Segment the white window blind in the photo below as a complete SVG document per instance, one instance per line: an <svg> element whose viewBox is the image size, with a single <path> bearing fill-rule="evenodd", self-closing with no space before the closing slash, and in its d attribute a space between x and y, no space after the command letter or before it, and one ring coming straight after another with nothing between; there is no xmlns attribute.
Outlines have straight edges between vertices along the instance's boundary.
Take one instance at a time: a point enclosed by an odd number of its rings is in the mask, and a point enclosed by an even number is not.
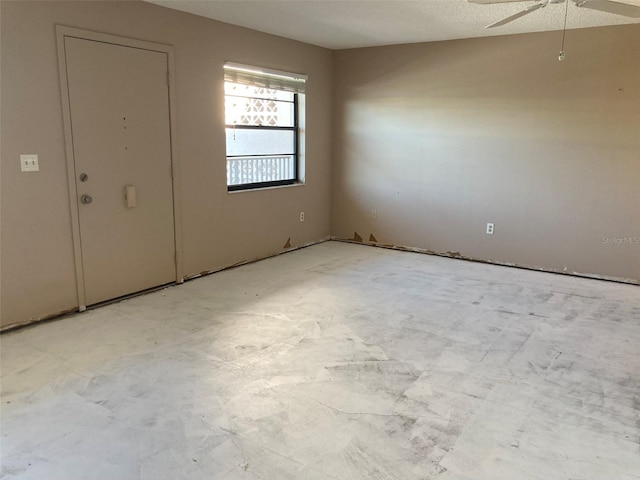
<svg viewBox="0 0 640 480"><path fill-rule="evenodd" d="M227 62L224 66L224 81L244 85L250 85L270 89L286 91L300 94L304 94L307 77L306 75L284 72Z"/></svg>

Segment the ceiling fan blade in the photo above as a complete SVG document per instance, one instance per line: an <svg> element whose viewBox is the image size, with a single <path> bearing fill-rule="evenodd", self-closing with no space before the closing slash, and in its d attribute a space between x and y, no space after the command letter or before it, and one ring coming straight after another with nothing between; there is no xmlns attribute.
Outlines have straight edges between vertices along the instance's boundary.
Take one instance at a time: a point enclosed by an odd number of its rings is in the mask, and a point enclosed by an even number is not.
<svg viewBox="0 0 640 480"><path fill-rule="evenodd" d="M586 8L625 16L635 18L640 18L640 7L611 0L574 0L577 7Z"/></svg>
<svg viewBox="0 0 640 480"><path fill-rule="evenodd" d="M545 2L539 3L531 6L526 9L519 12L504 19L486 26L485 28L491 28L501 26L535 11L546 6L548 4Z"/></svg>

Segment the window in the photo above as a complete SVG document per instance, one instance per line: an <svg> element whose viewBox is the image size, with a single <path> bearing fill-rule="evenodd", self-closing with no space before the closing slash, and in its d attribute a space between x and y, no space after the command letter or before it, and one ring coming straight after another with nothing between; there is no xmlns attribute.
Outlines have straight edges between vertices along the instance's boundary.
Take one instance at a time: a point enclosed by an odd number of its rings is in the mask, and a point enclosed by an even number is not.
<svg viewBox="0 0 640 480"><path fill-rule="evenodd" d="M225 113L226 133L227 185L229 191L295 184L300 181L302 149L300 125L303 120L305 83L306 76L227 63L224 68L225 74Z"/></svg>

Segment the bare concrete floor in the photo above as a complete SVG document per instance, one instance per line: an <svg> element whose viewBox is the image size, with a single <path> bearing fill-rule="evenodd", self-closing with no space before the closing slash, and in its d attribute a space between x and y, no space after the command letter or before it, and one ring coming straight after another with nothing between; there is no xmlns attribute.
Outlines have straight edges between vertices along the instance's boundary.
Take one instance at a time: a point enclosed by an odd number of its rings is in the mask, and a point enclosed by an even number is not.
<svg viewBox="0 0 640 480"><path fill-rule="evenodd" d="M575 480L640 480L640 287L568 277L335 242L329 242L60 320L1 336L2 411L2 478L50 480L302 479Z"/></svg>

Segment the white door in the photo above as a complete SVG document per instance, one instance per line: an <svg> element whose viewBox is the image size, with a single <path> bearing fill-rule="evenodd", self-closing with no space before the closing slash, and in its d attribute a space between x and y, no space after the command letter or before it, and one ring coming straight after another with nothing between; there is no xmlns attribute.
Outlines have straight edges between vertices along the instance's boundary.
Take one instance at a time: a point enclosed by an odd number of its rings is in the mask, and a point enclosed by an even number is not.
<svg viewBox="0 0 640 480"><path fill-rule="evenodd" d="M174 221L167 53L71 37L65 37L64 42L73 152L78 207L82 269L87 306L93 304L175 281L176 277L175 236Z"/></svg>

